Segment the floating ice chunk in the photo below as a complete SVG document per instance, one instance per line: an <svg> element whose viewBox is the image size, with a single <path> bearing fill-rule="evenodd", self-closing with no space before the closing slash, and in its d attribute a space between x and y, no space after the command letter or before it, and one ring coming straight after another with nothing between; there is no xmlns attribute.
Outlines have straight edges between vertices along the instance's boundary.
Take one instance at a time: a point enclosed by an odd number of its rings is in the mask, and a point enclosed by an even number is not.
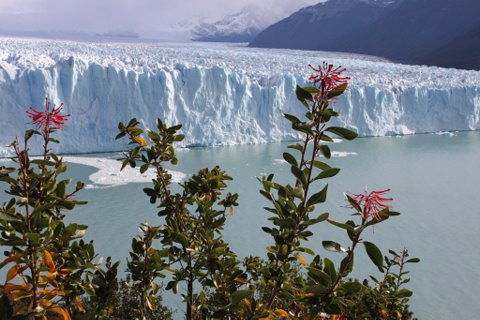
<svg viewBox="0 0 480 320"><path fill-rule="evenodd" d="M455 136L455 133L454 132L446 131L440 131L442 132L437 132L434 134L439 135L444 135L451 136Z"/></svg>
<svg viewBox="0 0 480 320"><path fill-rule="evenodd" d="M93 185L87 185L87 188L111 187L128 184L129 183L146 183L151 182L151 180L155 178L155 173L152 169L147 170L144 174L140 174L139 170L128 166L124 168L125 169L120 172L121 162L113 159L90 157L79 157L67 156L63 158L65 162L80 164L97 168L99 170L89 176L89 178L93 183ZM184 173L175 171L169 171L172 176L172 181L176 183L181 182L186 176Z"/></svg>

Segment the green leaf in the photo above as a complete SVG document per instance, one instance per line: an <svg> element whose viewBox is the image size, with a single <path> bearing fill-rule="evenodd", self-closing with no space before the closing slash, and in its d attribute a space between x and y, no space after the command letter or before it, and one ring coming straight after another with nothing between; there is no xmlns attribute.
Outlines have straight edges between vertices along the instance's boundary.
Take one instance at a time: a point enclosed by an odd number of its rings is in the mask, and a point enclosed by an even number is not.
<svg viewBox="0 0 480 320"><path fill-rule="evenodd" d="M404 263L416 263L420 262L420 259L418 258L412 258L408 260Z"/></svg>
<svg viewBox="0 0 480 320"><path fill-rule="evenodd" d="M182 128L182 124L177 124L179 125L175 125L167 129L167 131L169 134L173 134Z"/></svg>
<svg viewBox="0 0 480 320"><path fill-rule="evenodd" d="M335 266L332 260L328 259L329 258L324 258L324 270L330 277L333 282L337 277Z"/></svg>
<svg viewBox="0 0 480 320"><path fill-rule="evenodd" d="M313 135L312 127L313 125L314 124L310 125L309 123L305 123L301 122L300 123L296 123L292 124L292 129L311 135Z"/></svg>
<svg viewBox="0 0 480 320"><path fill-rule="evenodd" d="M344 92L347 88L349 83L345 82L341 84L329 91L328 96L327 94L327 99L331 99L340 95L344 93Z"/></svg>
<svg viewBox="0 0 480 320"><path fill-rule="evenodd" d="M348 275L348 274L352 272L354 263L354 254L352 251L351 254L346 256L344 259L343 258L340 265L340 269L343 270L342 276L344 277Z"/></svg>
<svg viewBox="0 0 480 320"><path fill-rule="evenodd" d="M313 86L306 86L301 88L304 88L302 89L308 92L313 94L320 93L320 91L317 87Z"/></svg>
<svg viewBox="0 0 480 320"><path fill-rule="evenodd" d="M63 198L65 196L66 190L67 181L64 180L64 181L59 182L55 190L56 195L59 197Z"/></svg>
<svg viewBox="0 0 480 320"><path fill-rule="evenodd" d="M290 114L284 113L284 117L288 120L293 123L301 122L302 121L295 116Z"/></svg>
<svg viewBox="0 0 480 320"><path fill-rule="evenodd" d="M314 167L315 167L321 170L327 170L332 169L330 168L332 167L327 164L321 161L317 160L316 159L313 163Z"/></svg>
<svg viewBox="0 0 480 320"><path fill-rule="evenodd" d="M303 88L297 85L296 88L296 93L297 99L303 103L305 103L305 100L313 100L312 95L312 94Z"/></svg>
<svg viewBox="0 0 480 320"><path fill-rule="evenodd" d="M34 246L38 245L40 241L40 234L36 233L26 233L25 236L31 241Z"/></svg>
<svg viewBox="0 0 480 320"><path fill-rule="evenodd" d="M14 215L5 213L0 211L0 221L13 221L18 222L22 220L20 219Z"/></svg>
<svg viewBox="0 0 480 320"><path fill-rule="evenodd" d="M305 222L305 225L311 225L319 223L324 221L328 219L329 214L330 213L326 212L316 217L318 218L313 219L309 219L309 220Z"/></svg>
<svg viewBox="0 0 480 320"><path fill-rule="evenodd" d="M127 125L127 128L130 128L135 126L139 124L139 123L136 118L132 118Z"/></svg>
<svg viewBox="0 0 480 320"><path fill-rule="evenodd" d="M299 151L302 152L303 152L304 149L302 145L298 144L292 144L288 145L288 148L294 149Z"/></svg>
<svg viewBox="0 0 480 320"><path fill-rule="evenodd" d="M335 252L346 252L348 251L339 244L339 243L332 241L322 241L322 244L324 248L328 251Z"/></svg>
<svg viewBox="0 0 480 320"><path fill-rule="evenodd" d="M325 286L320 284L315 284L317 285L314 285L307 287L306 292L309 293L313 293L317 295L321 295L328 292L329 290L329 288Z"/></svg>
<svg viewBox="0 0 480 320"><path fill-rule="evenodd" d="M301 182L303 186L306 186L307 184L306 178L304 172L297 167L293 166L292 165L291 170L292 174Z"/></svg>
<svg viewBox="0 0 480 320"><path fill-rule="evenodd" d="M330 127L326 129L325 130L330 132L336 135L344 138L348 140L352 140L356 138L358 135L357 133L351 130L341 127L337 127L333 126L335 127Z"/></svg>
<svg viewBox="0 0 480 320"><path fill-rule="evenodd" d="M126 134L126 132L122 132L118 134L117 134L115 138L115 140L117 140L124 137Z"/></svg>
<svg viewBox="0 0 480 320"><path fill-rule="evenodd" d="M325 145L321 145L320 148L321 153L322 153L325 158L330 159L331 157L331 152L329 146Z"/></svg>
<svg viewBox="0 0 480 320"><path fill-rule="evenodd" d="M352 232L354 232L354 228L351 226L347 224L340 223L333 220L327 219L327 221L331 224L336 226L342 229Z"/></svg>
<svg viewBox="0 0 480 320"><path fill-rule="evenodd" d="M328 178L332 177L336 175L340 172L340 169L338 168L331 168L326 170L325 170L321 172L321 173L316 176L314 180L316 180Z"/></svg>
<svg viewBox="0 0 480 320"><path fill-rule="evenodd" d="M231 302L233 306L235 306L237 305L244 299L252 296L255 292L254 290L239 290L234 292L233 292L231 296Z"/></svg>
<svg viewBox="0 0 480 320"><path fill-rule="evenodd" d="M40 159L34 159L36 160L32 160L31 163L34 164L46 166L54 166L55 164L56 163L51 161Z"/></svg>
<svg viewBox="0 0 480 320"><path fill-rule="evenodd" d="M184 140L185 136L186 135L180 134L179 135L175 135L173 141L175 142L179 142Z"/></svg>
<svg viewBox="0 0 480 320"><path fill-rule="evenodd" d="M331 283L331 279L330 275L319 269L314 267L307 267L308 273L309 276L317 282L319 282L323 285L325 286L329 286Z"/></svg>
<svg viewBox="0 0 480 320"><path fill-rule="evenodd" d="M145 173L148 169L149 168L149 164L147 163L145 164L143 164L140 168L140 172L141 174Z"/></svg>
<svg viewBox="0 0 480 320"><path fill-rule="evenodd" d="M357 293L362 290L363 285L357 281L349 281L344 283L343 283L341 287L347 292L350 293Z"/></svg>
<svg viewBox="0 0 480 320"><path fill-rule="evenodd" d="M6 175L11 173L15 171L15 169L14 168L0 167L0 175Z"/></svg>
<svg viewBox="0 0 480 320"><path fill-rule="evenodd" d="M312 205L315 205L319 203L324 203L326 200L327 197L328 183L321 191L311 196L308 200L306 204L306 207L308 207Z"/></svg>
<svg viewBox="0 0 480 320"><path fill-rule="evenodd" d="M413 292L405 288L400 289L398 292L397 291L395 295L399 298L406 298L412 296Z"/></svg>
<svg viewBox="0 0 480 320"><path fill-rule="evenodd" d="M383 256L379 248L374 244L370 242L364 241L366 242L363 242L365 248L368 255L372 261L378 268L381 271L383 271Z"/></svg>
<svg viewBox="0 0 480 320"><path fill-rule="evenodd" d="M284 154L283 152L283 157L285 160L286 161L293 166L298 167L298 163L295 157L289 153L285 152Z"/></svg>
<svg viewBox="0 0 480 320"><path fill-rule="evenodd" d="M40 133L38 131L34 130L27 130L25 133L25 140L29 140L33 135L40 135Z"/></svg>
<svg viewBox="0 0 480 320"><path fill-rule="evenodd" d="M362 213L362 209L360 205L358 204L356 200L351 197L350 195L346 194L345 195L347 199L347 200L352 207L353 208L359 213Z"/></svg>
<svg viewBox="0 0 480 320"><path fill-rule="evenodd" d="M188 247L188 239L185 235L181 233L177 233L176 238L177 242L181 243L184 247Z"/></svg>

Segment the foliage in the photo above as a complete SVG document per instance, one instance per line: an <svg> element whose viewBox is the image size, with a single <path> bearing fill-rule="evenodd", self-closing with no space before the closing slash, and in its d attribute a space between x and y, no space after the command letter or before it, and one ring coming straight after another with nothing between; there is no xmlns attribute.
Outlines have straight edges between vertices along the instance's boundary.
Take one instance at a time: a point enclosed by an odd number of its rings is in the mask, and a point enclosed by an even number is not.
<svg viewBox="0 0 480 320"><path fill-rule="evenodd" d="M172 177L165 166L178 164L174 144L183 140L181 125L169 126L158 119L155 130L143 130L136 119L119 123L117 139L127 138L131 147L124 155L121 168L138 166L140 173L152 170L155 174L152 185L143 189L151 204L156 205L159 218L157 225L141 224L139 234L133 239L127 263L127 279L118 281L118 263L107 259L102 269L100 261L96 262L93 243L82 240L88 226L64 222L65 213L84 203L74 198L84 186L81 181L71 188L71 179L62 178L67 169L62 158L50 151L49 143L59 143L51 135L63 128L70 115L62 115L62 106L51 108L47 99L42 112L32 108L27 112L37 130L27 130L22 145L17 138L13 143L15 168L0 167L0 180L9 185L7 192L11 197L0 209L0 245L7 247L0 269L8 266L5 283L0 286L0 319L171 319L172 312L162 305L162 278L166 289L183 297L186 320L200 319L414 319L408 305L412 292L404 287L409 281L406 265L419 262L418 258L409 258L407 249L384 256L365 231L400 213L393 211L387 189L346 195L346 203L352 214L346 221L339 221L320 209L327 199L328 185L325 181L341 171L327 164L331 154L329 144L334 136L349 140L355 139L357 134L349 129L329 124L339 115L331 105L334 100L345 92L349 78L341 75L346 69L326 64L316 67L311 66L313 86L296 87L296 95L304 110L304 117L285 114L293 129L303 135L302 141L290 145L282 157L290 167L291 183L280 183L273 174L258 178L261 186L260 194L269 202L265 208L270 224L261 229L272 239L264 258L252 257L239 258L224 240L222 234L225 224L237 205L238 195L227 192L227 183L233 179L218 166L201 169L173 188ZM315 226L321 223L342 230L346 238L341 243L324 238L322 255L307 245ZM362 281L350 278L358 251L363 249L384 278L378 279L372 276ZM28 144L35 135L43 139L43 154L37 158L30 158Z"/></svg>
<svg viewBox="0 0 480 320"><path fill-rule="evenodd" d="M218 167L211 169L202 169L181 185L182 192L173 194L171 190L171 176L165 168L166 163L177 164L173 143L183 140L183 135L177 134L182 125L168 127L158 118L156 131L140 129L136 118L120 124L118 138L128 137L132 148L125 155L122 167L139 165L142 173L151 168L157 173L152 187L143 189L152 204L156 203L164 222L154 228L163 249L154 251L156 264L149 264L151 278L143 282L148 285L159 275L172 277L165 289L177 293L182 282L186 290L181 292L186 305L185 319L330 319L356 319L376 317L387 318L393 316L404 319L411 318L407 305L410 290L399 288L409 280L400 280L405 274L402 255L396 256L393 260L384 258L380 250L373 242L363 240L366 230L398 214L386 203L393 200L384 196L389 190L375 191L345 196L356 220L341 222L331 219L329 213L318 210L327 198L328 184L322 182L336 175L341 170L327 164L321 157L328 159L332 156L328 143L333 141L332 135L349 140L356 139L356 133L346 128L328 125L338 114L331 106L331 102L346 91L348 77L343 77L344 68L325 64L317 68L311 67L314 73L310 78L315 86L296 87L297 98L306 109L303 120L292 114L285 114L293 129L303 134L303 142L290 145L283 157L290 167L294 183L284 184L276 181L273 174L259 178L262 188L260 192L271 204L266 208L272 225L261 229L272 237L273 243L267 248L266 261L256 257L247 257L241 262L222 239L222 232L226 219L226 209L236 205L237 195L224 194L225 182L232 179ZM334 259L320 256L304 244L313 235L312 226L323 222L346 232L348 246L329 240L322 241L326 250L342 256L340 264L335 266ZM366 280L362 282L348 278L354 267L355 252L362 246L377 269L385 273L382 281L374 280L375 285L371 288ZM141 261L141 250L134 251L132 261ZM392 267L399 265L399 274L392 273ZM313 255L311 262L307 262L305 255ZM151 303L144 297L144 303L151 309ZM408 264L419 260L410 259Z"/></svg>
<svg viewBox="0 0 480 320"><path fill-rule="evenodd" d="M62 179L62 175L66 172L67 168L63 163L63 159L50 151L49 144L59 142L51 136L58 130L62 129L68 115L60 115L61 107L51 109L47 98L44 111L38 111L32 108L27 112L38 130L28 130L25 134L22 147L18 137L11 145L16 155L11 159L16 163L17 168L0 167L0 181L7 183L9 187L7 192L12 198L0 208L0 227L1 235L0 244L8 249L5 253L6 257L0 264L0 268L8 267L4 284L0 288L2 294L0 308L3 319L29 319L33 318L52 319L70 319L72 314L84 311L80 298L85 294L96 295L95 283L101 270L98 263L94 262L95 255L93 243L82 240L88 226L73 223L65 224L64 219L66 211L72 211L76 206L86 203L75 199L75 195L85 186L82 182L77 182L74 188L69 187L72 179ZM30 158L28 144L34 136L41 137L43 144L43 153L40 157Z"/></svg>
<svg viewBox="0 0 480 320"><path fill-rule="evenodd" d="M155 295L150 298L151 303L156 307L152 309L143 310L144 304L130 277L128 277L119 281L118 285L110 294L108 298L109 310L108 315L104 313L104 319L125 320L139 319L164 320L172 319L172 312L167 308L161 305L162 301L161 290L157 291ZM85 312L76 316L75 319L82 320L94 319L99 305L98 301L93 296L88 299L84 299Z"/></svg>

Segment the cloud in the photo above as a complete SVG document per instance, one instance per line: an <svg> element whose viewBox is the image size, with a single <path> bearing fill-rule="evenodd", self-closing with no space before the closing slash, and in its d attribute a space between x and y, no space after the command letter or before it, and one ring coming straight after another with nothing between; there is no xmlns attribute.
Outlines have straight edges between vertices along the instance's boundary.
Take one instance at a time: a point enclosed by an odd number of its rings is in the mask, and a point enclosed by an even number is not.
<svg viewBox="0 0 480 320"><path fill-rule="evenodd" d="M0 14L18 15L34 13L39 11L40 4L42 3L42 0L29 0L15 1L5 0L0 2Z"/></svg>
<svg viewBox="0 0 480 320"><path fill-rule="evenodd" d="M123 32L137 33L141 35L153 36L164 31L171 31L172 27L181 24L195 23L200 19L207 19L212 20L219 19L229 13L238 11L244 6L256 1L250 0L227 1L222 0L85 0L0 0L0 29L6 30L29 31L50 31L94 33ZM294 1L288 0L262 0L259 5L264 10L268 10L273 15L285 15L302 6L319 1L311 0Z"/></svg>

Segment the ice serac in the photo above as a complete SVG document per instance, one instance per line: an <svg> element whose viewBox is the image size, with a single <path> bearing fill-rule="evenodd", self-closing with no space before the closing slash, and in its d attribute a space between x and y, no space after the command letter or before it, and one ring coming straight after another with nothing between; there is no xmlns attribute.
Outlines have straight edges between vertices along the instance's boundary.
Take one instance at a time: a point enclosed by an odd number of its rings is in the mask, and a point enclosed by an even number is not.
<svg viewBox="0 0 480 320"><path fill-rule="evenodd" d="M480 72L430 67L404 66L369 57L302 51L253 49L240 47L164 44L95 44L35 40L0 39L0 138L0 147L8 144L16 134L20 135L29 125L25 113L29 106L41 107L46 95L58 104L63 101L66 113L71 115L65 129L57 134L62 141L58 151L69 153L114 151L122 149L126 145L114 140L118 122L136 117L148 128L154 128L157 116L170 124L182 123L186 146L228 145L288 140L299 138L292 131L288 122L283 119L283 112L301 114L304 108L296 101L295 86L303 83L309 72L308 63L320 63L324 60L347 67L352 80L349 90L334 103L341 114L338 123L357 130L362 136L374 136L457 130L472 130L480 128ZM0 148L0 156L8 151Z"/></svg>

